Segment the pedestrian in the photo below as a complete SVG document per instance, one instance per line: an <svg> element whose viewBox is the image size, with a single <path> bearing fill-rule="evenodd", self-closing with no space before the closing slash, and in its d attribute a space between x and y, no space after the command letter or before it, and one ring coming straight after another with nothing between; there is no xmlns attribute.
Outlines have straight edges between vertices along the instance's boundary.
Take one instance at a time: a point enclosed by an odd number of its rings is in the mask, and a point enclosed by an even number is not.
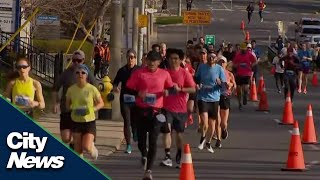
<svg viewBox="0 0 320 180"><path fill-rule="evenodd" d="M252 39L251 44L252 48L251 46L252 51L255 55L257 62L257 63L253 68L253 77L257 83L258 80L258 73L259 71L258 67L259 69L258 63L260 62L262 54L261 53L260 47L259 49L257 46L256 40L253 40Z"/></svg>
<svg viewBox="0 0 320 180"><path fill-rule="evenodd" d="M135 113L137 117L137 121L138 147L142 155L141 162L144 167L145 171L144 179L152 179L152 168L154 161L156 157L157 143L158 135L161 127L165 121L165 117L161 111L163 107L163 98L165 94L165 89L170 89L177 88L173 83L169 73L165 70L158 68L160 64L161 60L161 56L159 52L150 51L147 56L147 67L141 68L135 71L130 77L127 83L127 88L132 91L132 95L136 95L136 105L137 109ZM146 140L148 139L148 150Z"/></svg>
<svg viewBox="0 0 320 180"><path fill-rule="evenodd" d="M105 50L103 46L102 47L102 43L101 39L97 39L97 43L94 48L94 56L93 54L94 60L93 62L94 66L94 74L95 78L96 76L100 71L101 65L103 62L103 60L105 56Z"/></svg>
<svg viewBox="0 0 320 180"><path fill-rule="evenodd" d="M235 69L236 74L235 78L237 86L237 94L239 106L239 110L243 109L242 108L242 105L241 100L242 98L243 104L244 105L248 104L247 103L248 94L250 82L251 76L252 78L253 73L252 69L256 63L256 59L252 54L252 53L247 50L247 46L246 43L242 43L240 46L241 51L239 52L241 53L237 53L233 61L233 65Z"/></svg>
<svg viewBox="0 0 320 180"><path fill-rule="evenodd" d="M272 63L275 69L275 74L274 74L276 86L279 94L281 94L281 88L284 88L284 61L280 61L281 58L285 56L281 53L280 53L276 56L275 56ZM279 84L280 82L280 86Z"/></svg>
<svg viewBox="0 0 320 180"><path fill-rule="evenodd" d="M12 73L8 75L8 82L4 94L5 97L10 99L12 104L13 104L30 117L33 118L33 112L35 108L43 110L45 107L45 103L42 91L42 87L40 82L30 77L29 74L31 69L29 60L26 58L19 58L16 63L15 66L17 70Z"/></svg>
<svg viewBox="0 0 320 180"><path fill-rule="evenodd" d="M304 42L302 45L302 47L299 51L298 49L298 56L300 60L301 68L298 75L298 93L301 93L303 88L303 93L306 94L307 92L307 81L308 75L310 72L311 68L312 56L310 52L307 48L307 46Z"/></svg>
<svg viewBox="0 0 320 180"><path fill-rule="evenodd" d="M196 73L195 77L197 85L198 92L197 93L198 106L201 122L201 132L200 143L198 149L202 150L205 144L207 149L210 153L215 153L211 145L211 140L214 134L216 126L217 121L219 120L218 116L219 110L219 105L221 89L221 85L226 82L225 74L223 68L219 65L216 64L216 56L212 54L208 54L208 60L206 64L200 64ZM215 133L218 135L217 140L215 146L220 149L221 146L221 137L219 137L221 133L219 131Z"/></svg>
<svg viewBox="0 0 320 180"><path fill-rule="evenodd" d="M187 11L191 11L192 7L193 0L186 0Z"/></svg>
<svg viewBox="0 0 320 180"><path fill-rule="evenodd" d="M287 55L280 59L280 63L285 65L281 68L284 68L284 98L286 99L287 96L289 91L290 91L291 101L293 101L295 89L296 89L297 76L298 72L301 68L300 69L300 64L299 60L294 54L294 49L291 47L289 47L287 51ZM283 64L281 61L284 61Z"/></svg>
<svg viewBox="0 0 320 180"><path fill-rule="evenodd" d="M178 49L171 49L169 55L168 53L170 66L167 70L169 73L176 88L172 91L169 91L167 96L164 98L163 107L165 112L166 120L166 124L162 127L163 139L163 143L165 147L165 157L161 164L162 165L171 167L173 165L170 153L172 138L171 136L173 129L176 133L176 142L177 152L175 157L176 161L176 167L180 168L181 165L180 162L182 154L183 142L183 135L185 128L185 124L188 120L187 105L187 99L188 93L195 93L195 83L191 75L188 71L181 67L181 64L184 58L184 54L182 50Z"/></svg>
<svg viewBox="0 0 320 180"><path fill-rule="evenodd" d="M230 104L232 92L236 89L236 84L235 79L232 72L230 72L227 68L228 63L226 57L222 56L219 56L217 61L220 66L222 66L225 74L226 80L226 85L227 85L225 89L223 89L221 94L219 104L220 108L220 112L219 112L221 120L221 125L217 127L222 129L220 131L221 133L221 138L223 139L227 139L229 134L228 129L228 122L230 110Z"/></svg>
<svg viewBox="0 0 320 180"><path fill-rule="evenodd" d="M77 78L76 83L68 88L66 95L66 106L67 110L71 113L71 118L73 122L72 129L73 138L74 144L74 149L82 158L85 151L89 153L95 161L98 157L98 151L94 144L94 141L96 133L96 117L95 113L102 108L103 108L104 104L100 93L98 89L87 81L89 73L89 70L87 66L83 64L76 67L76 74Z"/></svg>
<svg viewBox="0 0 320 180"><path fill-rule="evenodd" d="M252 15L254 11L254 3L253 2L249 2L248 6L247 6L246 10L248 14L248 25L251 21Z"/></svg>
<svg viewBox="0 0 320 180"><path fill-rule="evenodd" d="M260 0L258 4L259 8L259 12L260 20L262 23L264 19L263 20L263 15L262 15L264 10L266 7L266 5L264 1L262 0Z"/></svg>
<svg viewBox="0 0 320 180"><path fill-rule="evenodd" d="M76 73L77 67L85 62L85 55L83 51L79 50L78 50L74 52L73 51L72 60L72 64L63 72L59 78L59 80L55 84L53 88L52 95L52 99L54 104L53 109L53 113L57 114L60 110L60 122L59 126L60 130L61 138L64 143L67 144L73 149L72 134L72 128L73 122L71 118L71 113L67 110L66 105L66 95L68 88L77 82ZM96 87L98 87L98 84L94 76L90 71L88 77L88 82L95 86ZM58 92L59 92L62 87L62 90L61 97L59 97Z"/></svg>
<svg viewBox="0 0 320 180"><path fill-rule="evenodd" d="M129 154L131 154L132 150L131 143L131 132L134 141L137 141L136 123L134 120L135 115L134 114L135 106L131 99L132 99L129 92L130 90L127 89L126 84L133 72L139 68L136 64L136 53L133 49L129 49L127 52L126 56L127 60L127 64L119 69L117 73L113 82L113 87L114 87L113 91L119 93L120 91L120 109L124 122L123 131L124 135L127 145L125 152Z"/></svg>

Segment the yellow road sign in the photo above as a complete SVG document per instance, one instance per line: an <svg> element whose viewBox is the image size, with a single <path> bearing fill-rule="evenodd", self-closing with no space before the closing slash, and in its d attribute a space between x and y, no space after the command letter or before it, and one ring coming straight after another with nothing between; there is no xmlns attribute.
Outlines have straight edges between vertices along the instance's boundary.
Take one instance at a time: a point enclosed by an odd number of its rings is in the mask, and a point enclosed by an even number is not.
<svg viewBox="0 0 320 180"><path fill-rule="evenodd" d="M147 27L148 25L148 15L139 15L138 20L139 18L139 24L137 25L141 28L142 27Z"/></svg>
<svg viewBox="0 0 320 180"><path fill-rule="evenodd" d="M211 24L212 14L213 13L209 10L195 10L191 11L185 11L183 14L183 24L194 25L206 25Z"/></svg>

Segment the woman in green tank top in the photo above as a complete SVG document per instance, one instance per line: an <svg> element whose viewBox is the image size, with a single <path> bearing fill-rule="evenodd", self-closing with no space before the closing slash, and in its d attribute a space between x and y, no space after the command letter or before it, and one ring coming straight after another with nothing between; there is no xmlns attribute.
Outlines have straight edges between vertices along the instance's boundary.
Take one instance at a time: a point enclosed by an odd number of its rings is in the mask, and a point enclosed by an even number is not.
<svg viewBox="0 0 320 180"><path fill-rule="evenodd" d="M9 99L14 105L27 114L31 117L33 116L33 108L45 109L45 103L42 91L42 87L40 82L31 78L29 74L31 68L28 59L24 58L20 58L16 63L16 67L17 71L14 72L8 76L9 81L7 85L5 93L5 97Z"/></svg>

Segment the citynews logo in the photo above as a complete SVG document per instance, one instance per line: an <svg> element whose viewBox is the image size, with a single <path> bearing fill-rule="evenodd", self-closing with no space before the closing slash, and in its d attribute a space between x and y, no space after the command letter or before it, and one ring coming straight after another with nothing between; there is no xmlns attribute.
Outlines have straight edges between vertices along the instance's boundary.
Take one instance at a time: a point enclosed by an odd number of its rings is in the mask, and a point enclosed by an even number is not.
<svg viewBox="0 0 320 180"><path fill-rule="evenodd" d="M18 152L11 152L11 153L6 169L10 169L14 167L18 169L29 169L33 168L40 169L50 169L48 168L58 169L63 167L65 158L62 156L28 156L27 152L22 152L19 157ZM21 133L17 132L11 132L7 137L7 146L13 150L23 149L25 150L29 149L33 149L38 154L42 153L45 147L48 138L46 137L40 138L42 137L34 137L34 133L25 132Z"/></svg>

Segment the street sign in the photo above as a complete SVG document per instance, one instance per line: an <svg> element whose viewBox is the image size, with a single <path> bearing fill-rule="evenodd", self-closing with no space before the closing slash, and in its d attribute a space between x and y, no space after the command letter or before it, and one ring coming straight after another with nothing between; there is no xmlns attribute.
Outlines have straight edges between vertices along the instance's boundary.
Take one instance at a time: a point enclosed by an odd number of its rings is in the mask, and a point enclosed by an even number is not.
<svg viewBox="0 0 320 180"><path fill-rule="evenodd" d="M183 24L194 25L206 25L211 24L212 14L213 13L209 10L194 10L190 11L184 11L183 16Z"/></svg>
<svg viewBox="0 0 320 180"><path fill-rule="evenodd" d="M150 13L153 14L151 13L156 13L157 11L157 9L149 8L144 10L146 11L145 12Z"/></svg>
<svg viewBox="0 0 320 180"><path fill-rule="evenodd" d="M208 44L206 45L211 44L215 45L215 35L206 35L205 38L205 44Z"/></svg>
<svg viewBox="0 0 320 180"><path fill-rule="evenodd" d="M15 31L15 14L14 12L15 0L1 0L0 5L0 29L4 32L10 33L14 33Z"/></svg>
<svg viewBox="0 0 320 180"><path fill-rule="evenodd" d="M139 18L139 25L138 23L139 28L143 27L147 27L148 25L148 15L139 15L138 20Z"/></svg>

